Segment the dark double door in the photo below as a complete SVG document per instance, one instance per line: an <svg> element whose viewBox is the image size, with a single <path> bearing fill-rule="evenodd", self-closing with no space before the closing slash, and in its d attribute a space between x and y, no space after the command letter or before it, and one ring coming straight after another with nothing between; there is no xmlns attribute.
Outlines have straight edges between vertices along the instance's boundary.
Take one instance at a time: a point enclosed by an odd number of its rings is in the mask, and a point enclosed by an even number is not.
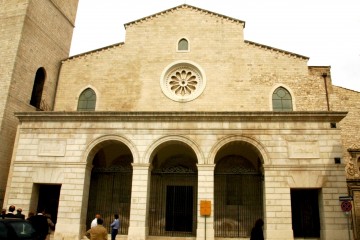
<svg viewBox="0 0 360 240"><path fill-rule="evenodd" d="M165 227L166 231L192 232L193 207L193 186L167 186L166 201L166 216Z"/></svg>
<svg viewBox="0 0 360 240"><path fill-rule="evenodd" d="M291 189L292 222L294 237L305 238L320 238L320 220L318 199L319 191L318 189Z"/></svg>
<svg viewBox="0 0 360 240"><path fill-rule="evenodd" d="M150 199L149 218L149 234L153 236L174 236L183 237L196 235L196 225L197 217L196 219L197 178L196 174L152 174Z"/></svg>

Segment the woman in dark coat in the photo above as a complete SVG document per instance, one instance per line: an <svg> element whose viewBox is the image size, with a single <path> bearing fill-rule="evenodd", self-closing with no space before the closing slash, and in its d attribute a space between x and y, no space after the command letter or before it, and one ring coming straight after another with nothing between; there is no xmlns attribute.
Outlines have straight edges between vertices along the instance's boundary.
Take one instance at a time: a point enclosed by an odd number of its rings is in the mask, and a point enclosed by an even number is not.
<svg viewBox="0 0 360 240"><path fill-rule="evenodd" d="M251 232L251 236L250 240L264 240L263 231L263 227L264 223L262 219L258 219L255 223L254 227L253 227Z"/></svg>

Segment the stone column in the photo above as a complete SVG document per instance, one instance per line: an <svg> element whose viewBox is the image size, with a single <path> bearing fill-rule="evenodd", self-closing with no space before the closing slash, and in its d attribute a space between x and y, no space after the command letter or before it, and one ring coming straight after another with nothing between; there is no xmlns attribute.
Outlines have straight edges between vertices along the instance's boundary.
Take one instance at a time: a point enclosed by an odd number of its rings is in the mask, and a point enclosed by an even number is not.
<svg viewBox="0 0 360 240"><path fill-rule="evenodd" d="M215 164L203 164L197 165L198 171L198 199L197 204L198 202L197 219L197 229L196 240L214 240L215 236L214 231L214 172ZM202 200L211 201L211 215L205 218L205 216L201 216L200 211L200 203ZM204 224L206 220L206 225Z"/></svg>
<svg viewBox="0 0 360 240"><path fill-rule="evenodd" d="M148 212L149 198L150 186L151 168L151 164L135 163L133 165L133 170L132 189L131 196L130 219L128 235L128 239L137 240L145 240L148 235Z"/></svg>

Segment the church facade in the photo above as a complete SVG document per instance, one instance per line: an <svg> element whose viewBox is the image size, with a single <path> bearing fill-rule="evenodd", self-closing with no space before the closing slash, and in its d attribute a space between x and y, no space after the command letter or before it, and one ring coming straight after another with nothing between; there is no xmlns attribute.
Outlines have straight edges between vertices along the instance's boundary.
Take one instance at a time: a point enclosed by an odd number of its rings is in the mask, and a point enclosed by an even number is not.
<svg viewBox="0 0 360 240"><path fill-rule="evenodd" d="M44 57L38 60L33 89L25 98L29 100L29 108L15 108L13 125L17 125L3 206L14 204L23 208L24 212L45 210L51 214L56 224L54 239L81 239L96 214L100 213L108 230L115 212L120 215L121 227L118 238L123 239L249 239L254 222L263 218L265 239L287 239L304 238L333 240L346 238L350 233L353 239L358 239L360 210L355 201L360 198L358 186L360 154L358 129L360 93L332 85L330 66L307 66L308 57L243 39L246 22L189 5L184 4L126 24L126 38L124 42L68 58L64 56L48 68ZM77 3L67 8L61 1L44 1L60 12L59 19L65 19L68 26L67 38L70 40ZM347 216L340 207L339 196L354 196L354 207ZM33 1L29 1L26 16L42 7ZM67 43L58 50L63 53L71 45ZM43 55L60 58L58 53ZM349 231L348 219L352 223Z"/></svg>

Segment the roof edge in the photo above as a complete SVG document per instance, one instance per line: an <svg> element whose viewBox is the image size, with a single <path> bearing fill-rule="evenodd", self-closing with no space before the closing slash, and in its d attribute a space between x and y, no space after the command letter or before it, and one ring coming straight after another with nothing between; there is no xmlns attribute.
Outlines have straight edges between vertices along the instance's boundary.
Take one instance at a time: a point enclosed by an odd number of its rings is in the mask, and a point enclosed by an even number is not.
<svg viewBox="0 0 360 240"><path fill-rule="evenodd" d="M245 21L237 19L224 15L207 10L197 7L187 4L182 4L175 7L147 16L130 22L124 24L125 30L126 28L126 27L136 23L139 22L149 19L153 18L153 17L167 13L175 10L181 8L190 8L207 13L216 15L220 17L224 18L244 24L243 25L245 29Z"/></svg>
<svg viewBox="0 0 360 240"><path fill-rule="evenodd" d="M87 55L97 52L98 52L111 48L123 45L125 44L124 42L120 42L118 43L117 43L100 48L92 50L78 54L74 55L62 60L62 62L69 60L70 60Z"/></svg>
<svg viewBox="0 0 360 240"><path fill-rule="evenodd" d="M311 59L309 57L298 54L284 50L273 47L266 45L254 42L248 40L244 40L244 42L249 44L254 45L259 47L268 49L283 53L298 57L303 59L307 60Z"/></svg>

